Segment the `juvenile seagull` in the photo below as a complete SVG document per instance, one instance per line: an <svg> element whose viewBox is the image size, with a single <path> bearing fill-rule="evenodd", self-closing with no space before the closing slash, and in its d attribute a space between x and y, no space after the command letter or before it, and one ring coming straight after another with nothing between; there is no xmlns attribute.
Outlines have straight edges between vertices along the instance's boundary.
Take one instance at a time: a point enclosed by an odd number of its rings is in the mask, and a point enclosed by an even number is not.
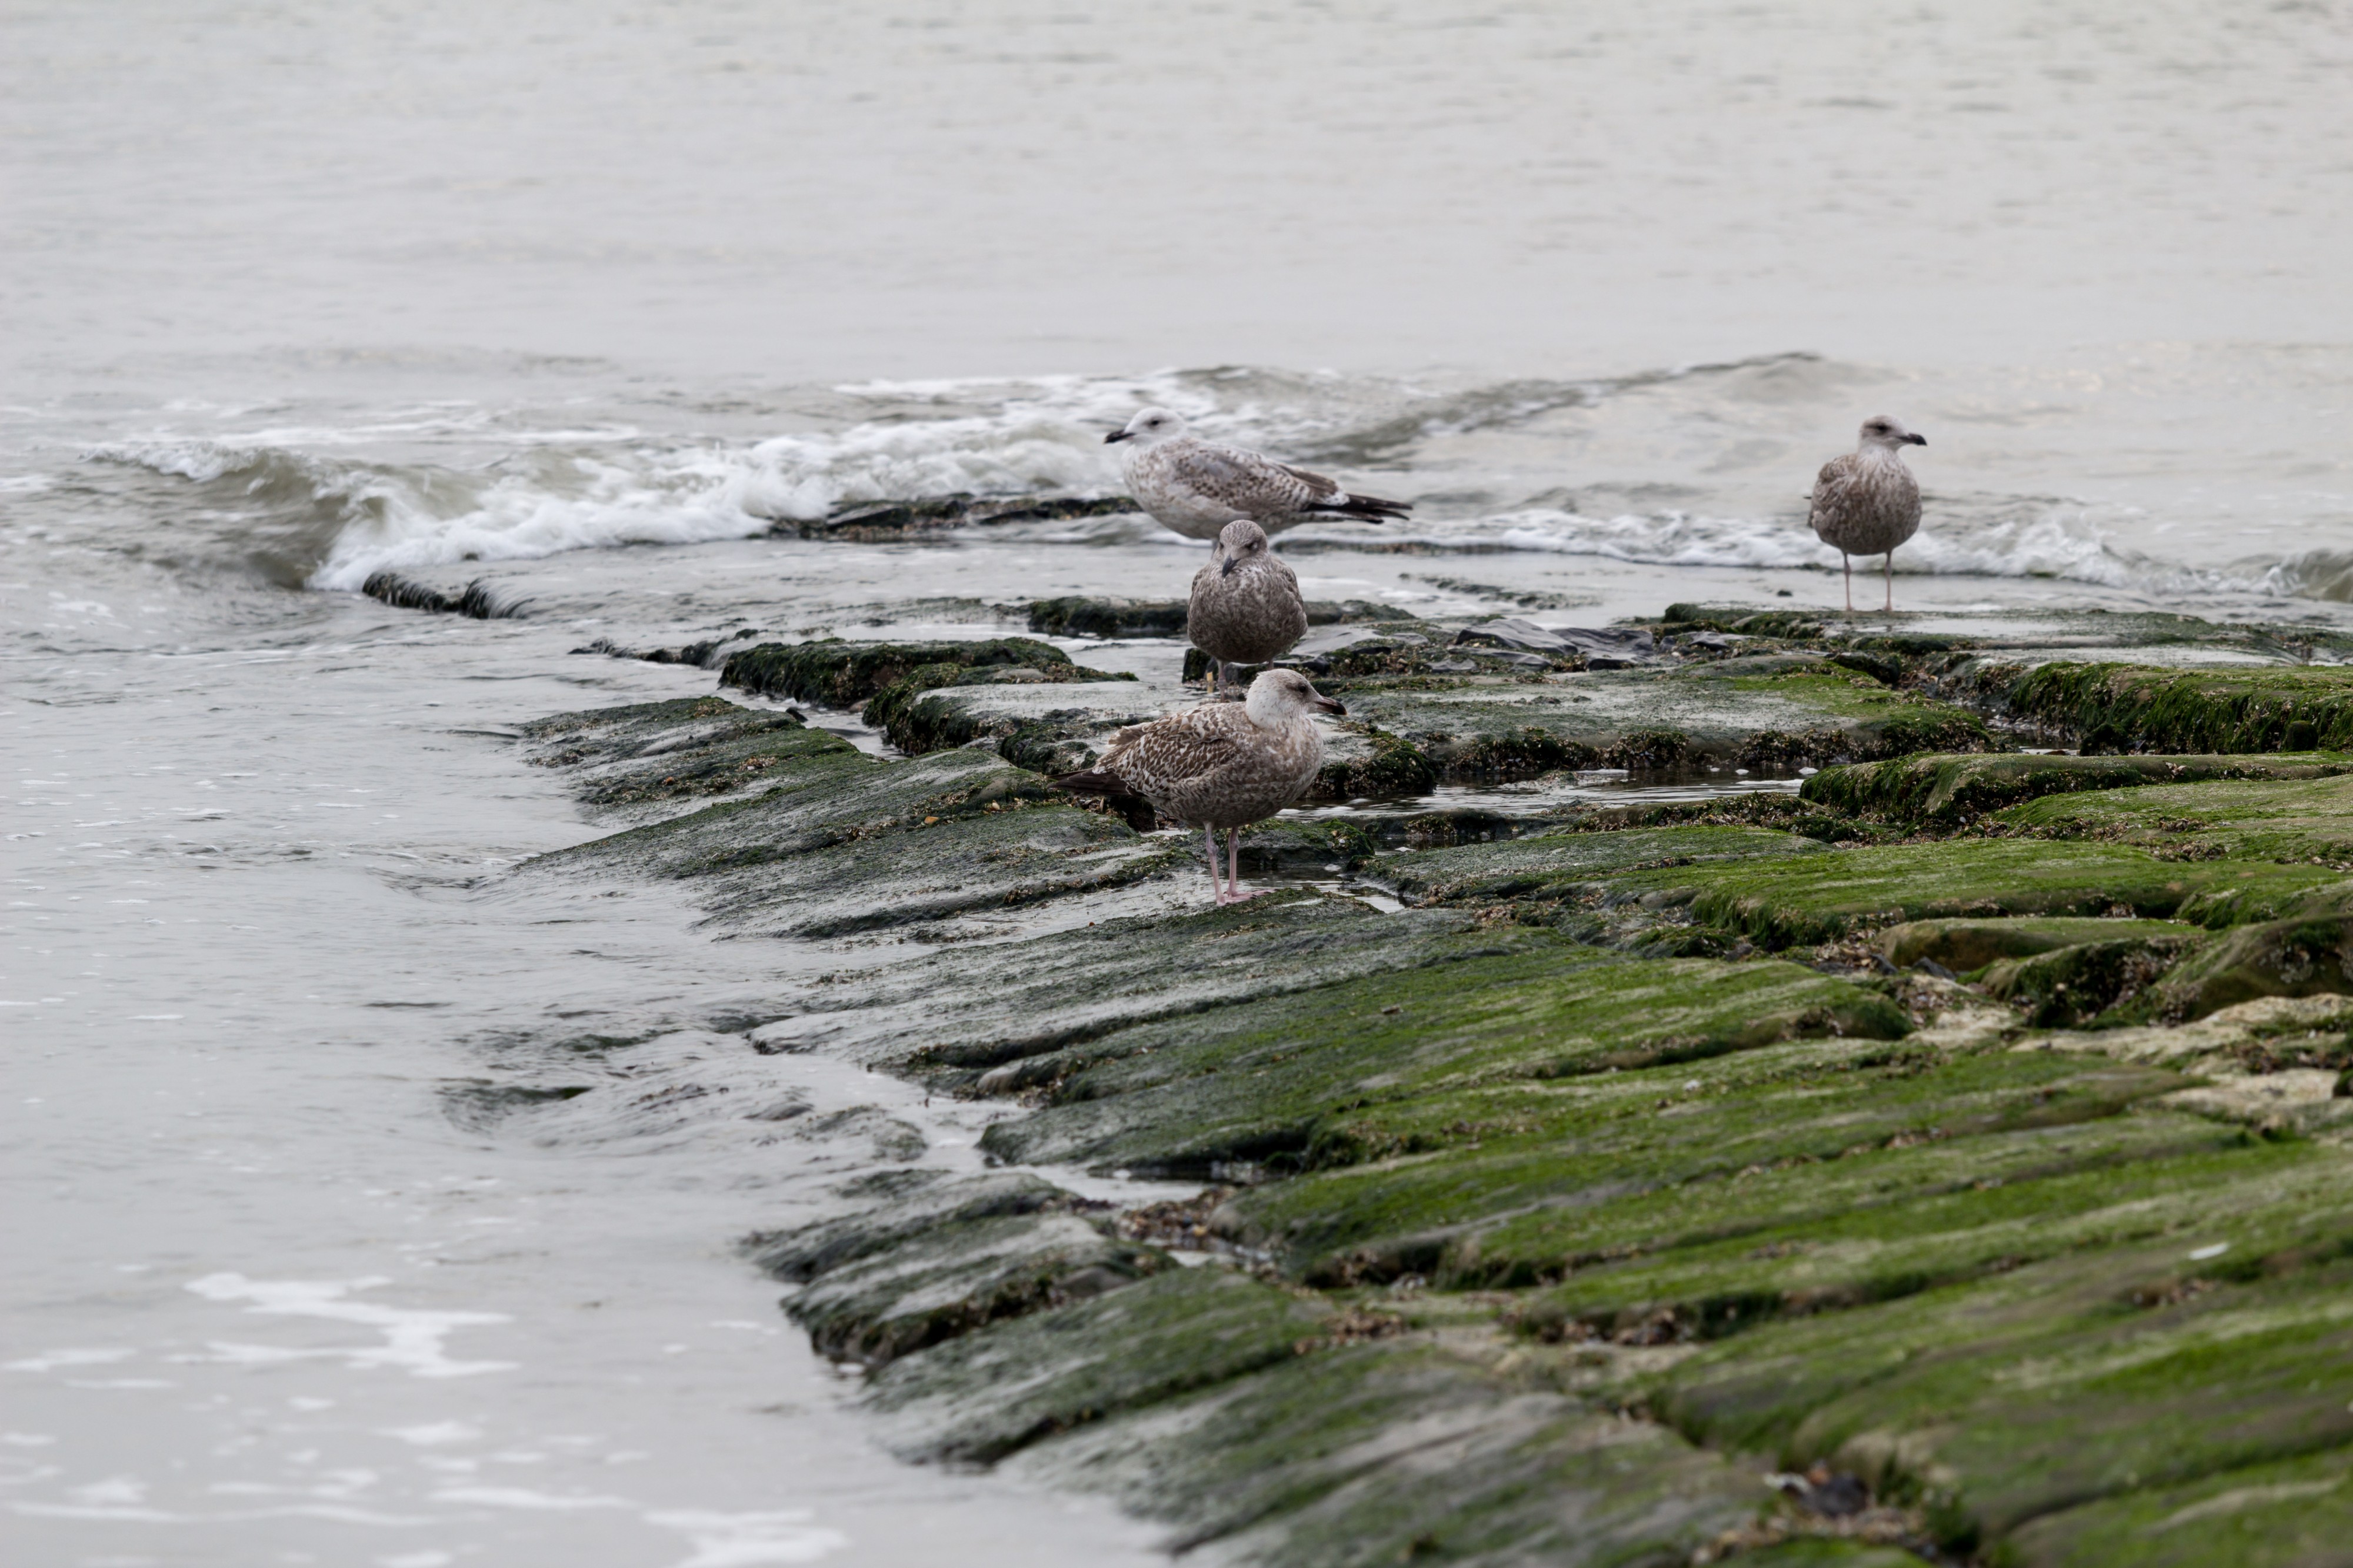
<svg viewBox="0 0 2353 1568"><path fill-rule="evenodd" d="M1131 495L1155 521L1184 537L1214 540L1228 521L1249 518L1271 535L1322 516L1377 522L1405 515L1411 504L1350 493L1325 477L1276 462L1250 451L1205 441L1189 434L1184 418L1170 410L1149 406L1137 412L1123 429L1105 436L1105 443L1127 443L1121 465Z"/></svg>
<svg viewBox="0 0 2353 1568"><path fill-rule="evenodd" d="M1212 692L1224 689L1228 663L1261 665L1287 652L1308 629L1308 616L1293 569L1272 553L1267 534L1255 521L1239 520L1227 523L1219 534L1214 557L1197 573L1192 584L1187 627L1187 639L1215 662Z"/></svg>
<svg viewBox="0 0 2353 1568"><path fill-rule="evenodd" d="M1885 553L1886 609L1892 612L1892 552L1916 533L1922 514L1918 485L1899 454L1905 445L1926 446L1926 437L1911 433L1892 417L1878 415L1862 425L1857 451L1833 459L1821 468L1811 495L1810 525L1823 542L1841 551L1846 573L1847 611L1852 614L1852 554Z"/></svg>
<svg viewBox="0 0 2353 1568"><path fill-rule="evenodd" d="M1239 842L1240 828L1274 815L1298 799L1314 780L1323 760L1323 741L1311 714L1345 712L1341 703L1318 693L1305 677L1292 669L1270 669L1256 677L1243 703L1207 702L1177 714L1121 730L1093 769L1055 779L1060 787L1083 793L1141 795L1162 816L1201 826L1219 906L1258 896L1239 887ZM1220 883L1216 832L1229 832L1226 878Z"/></svg>

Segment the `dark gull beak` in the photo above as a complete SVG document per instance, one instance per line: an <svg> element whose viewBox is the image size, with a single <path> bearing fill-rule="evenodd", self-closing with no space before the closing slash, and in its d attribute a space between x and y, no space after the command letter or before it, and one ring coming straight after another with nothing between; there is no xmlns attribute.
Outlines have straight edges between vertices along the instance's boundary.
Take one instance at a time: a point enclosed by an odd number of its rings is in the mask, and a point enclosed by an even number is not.
<svg viewBox="0 0 2353 1568"><path fill-rule="evenodd" d="M1907 440L1912 444L1924 447L1927 445L1926 437L1917 434L1912 434L1907 437Z"/></svg>
<svg viewBox="0 0 2353 1568"><path fill-rule="evenodd" d="M1239 563L1239 556L1230 556L1226 558L1220 568L1220 576L1229 576L1237 567Z"/></svg>
<svg viewBox="0 0 2353 1568"><path fill-rule="evenodd" d="M1130 438L1132 432L1123 429L1107 434L1103 438L1104 444L1111 444L1120 442Z"/></svg>
<svg viewBox="0 0 2353 1568"><path fill-rule="evenodd" d="M1345 716L1346 710L1343 703L1335 699L1319 695L1315 700L1315 705L1320 710L1337 716Z"/></svg>

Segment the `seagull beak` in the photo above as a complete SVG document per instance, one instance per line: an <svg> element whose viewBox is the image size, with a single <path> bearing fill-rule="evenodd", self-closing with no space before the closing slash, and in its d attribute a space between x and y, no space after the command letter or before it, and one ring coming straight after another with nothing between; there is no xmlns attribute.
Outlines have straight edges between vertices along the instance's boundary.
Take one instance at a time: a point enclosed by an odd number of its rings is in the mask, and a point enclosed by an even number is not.
<svg viewBox="0 0 2353 1568"><path fill-rule="evenodd" d="M1104 444L1113 444L1129 439L1133 433L1123 429L1107 434L1103 438Z"/></svg>
<svg viewBox="0 0 2353 1568"><path fill-rule="evenodd" d="M1220 568L1220 576L1230 576L1239 564L1239 556L1229 556L1224 561Z"/></svg>
<svg viewBox="0 0 2353 1568"><path fill-rule="evenodd" d="M1907 437L1909 443L1924 447L1927 445L1926 437L1917 434L1912 434Z"/></svg>
<svg viewBox="0 0 2353 1568"><path fill-rule="evenodd" d="M1315 700L1315 706L1321 710L1337 716L1345 716L1346 710L1343 703L1335 699L1319 695Z"/></svg>

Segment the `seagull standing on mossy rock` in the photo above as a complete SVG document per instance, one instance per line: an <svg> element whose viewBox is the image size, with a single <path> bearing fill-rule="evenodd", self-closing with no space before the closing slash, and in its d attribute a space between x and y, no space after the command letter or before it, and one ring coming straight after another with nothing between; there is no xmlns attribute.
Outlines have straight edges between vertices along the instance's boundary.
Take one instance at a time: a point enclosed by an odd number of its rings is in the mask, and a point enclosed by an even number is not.
<svg viewBox="0 0 2353 1568"><path fill-rule="evenodd" d="M1272 552L1268 534L1256 522L1240 520L1226 524L1219 536L1213 558L1197 573L1192 584L1187 626L1187 639L1214 662L1208 685L1212 696L1224 690L1228 664L1263 665L1289 651L1308 630L1309 619L1295 574Z"/></svg>
<svg viewBox="0 0 2353 1568"><path fill-rule="evenodd" d="M1093 769L1055 778L1057 785L1074 792L1143 797L1162 816L1202 826L1217 902L1221 906L1255 897L1239 885L1239 841L1241 828L1275 815L1304 795L1321 770L1324 748L1314 714L1344 714L1342 703L1320 694L1299 671L1279 668L1260 673L1242 703L1209 702L1172 716L1120 730ZM1217 832L1228 833L1226 878L1220 882Z"/></svg>
<svg viewBox="0 0 2353 1568"><path fill-rule="evenodd" d="M1319 518L1378 522L1406 515L1412 504L1349 492L1326 477L1273 461L1255 452L1205 441L1190 433L1184 417L1170 410L1151 406L1138 411L1122 429L1104 436L1105 443L1124 443L1121 464L1128 490L1137 505L1162 525L1187 538L1213 541L1228 522L1247 518L1271 535Z"/></svg>
<svg viewBox="0 0 2353 1568"><path fill-rule="evenodd" d="M1892 552L1917 531L1922 515L1919 486L1900 456L1905 446L1926 446L1926 437L1912 433L1888 416L1876 416L1862 423L1856 452L1835 458L1821 468L1810 499L1810 524L1823 542L1841 550L1845 569L1847 612L1852 615L1852 554L1885 554L1886 610L1892 611Z"/></svg>

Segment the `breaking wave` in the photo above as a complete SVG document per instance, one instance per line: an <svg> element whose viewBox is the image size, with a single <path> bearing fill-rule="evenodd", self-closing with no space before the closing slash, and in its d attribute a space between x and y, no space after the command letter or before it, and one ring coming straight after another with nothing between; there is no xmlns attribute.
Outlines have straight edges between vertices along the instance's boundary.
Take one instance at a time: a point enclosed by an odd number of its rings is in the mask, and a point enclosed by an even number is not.
<svg viewBox="0 0 2353 1568"><path fill-rule="evenodd" d="M1768 510L1745 506L1736 483L1710 510L1704 492L1668 487L1542 488L1520 500L1480 489L1491 471L1563 478L1581 461L1575 444L1595 410L1650 408L1642 416L1682 419L1693 399L1740 405L1852 394L1865 372L1795 353L1608 380L1509 381L1465 387L1235 366L1118 377L880 381L837 387L796 409L795 421L818 427L760 439L652 436L623 423L526 431L475 408L361 431L283 430L111 444L86 456L186 482L195 505L179 510L214 543L289 584L352 592L374 574L533 558L574 550L742 539L866 501L977 494L1116 494L1121 480L1101 436L1146 403L1177 407L1204 432L1369 474L1425 500L1411 524L1301 531L1296 540L1593 556L1665 567L1835 571L1841 557L1816 539L1778 481ZM2125 541L2152 536L2144 514L2051 497L1932 492L1933 524L1896 554L1904 574L2054 579L2151 595L2253 594L2353 602L2353 552L2316 550L2293 558L2188 564L2137 551ZM360 457L389 430L405 449L460 448L459 460L396 462Z"/></svg>

